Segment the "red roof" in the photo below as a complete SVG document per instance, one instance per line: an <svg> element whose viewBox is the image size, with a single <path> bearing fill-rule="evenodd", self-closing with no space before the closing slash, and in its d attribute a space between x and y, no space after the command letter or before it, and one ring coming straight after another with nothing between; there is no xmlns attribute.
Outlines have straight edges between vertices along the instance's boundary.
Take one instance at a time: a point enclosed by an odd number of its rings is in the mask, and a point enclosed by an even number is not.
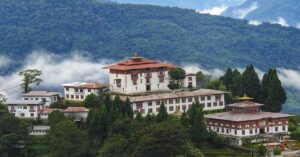
<svg viewBox="0 0 300 157"><path fill-rule="evenodd" d="M89 109L82 107L69 107L62 112L72 113L83 112L88 112L89 110Z"/></svg>
<svg viewBox="0 0 300 157"><path fill-rule="evenodd" d="M171 64L161 63L156 61L150 60L145 59L141 57L132 57L131 59L123 62L117 63L119 64L111 65L106 67L102 67L105 69L122 70L126 71L127 70L133 70L150 68L171 68L175 67Z"/></svg>
<svg viewBox="0 0 300 157"><path fill-rule="evenodd" d="M263 106L263 104L256 103L249 101L242 101L240 102L227 105L227 107L238 107L242 108L249 107L256 107Z"/></svg>

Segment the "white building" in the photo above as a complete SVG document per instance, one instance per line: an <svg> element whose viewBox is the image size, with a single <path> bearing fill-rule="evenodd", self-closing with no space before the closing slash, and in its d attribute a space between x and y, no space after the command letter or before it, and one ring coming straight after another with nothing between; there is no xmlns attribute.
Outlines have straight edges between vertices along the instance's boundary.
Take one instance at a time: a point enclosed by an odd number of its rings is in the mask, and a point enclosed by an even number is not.
<svg viewBox="0 0 300 157"><path fill-rule="evenodd" d="M51 112L56 111L61 111L61 112L64 110L60 109L54 109L46 108L42 110L41 110L40 114L40 118L44 120L48 120L48 117Z"/></svg>
<svg viewBox="0 0 300 157"><path fill-rule="evenodd" d="M86 96L93 93L93 94L97 94L102 91L105 90L106 86L101 84L95 83L88 83L80 82L76 82L74 83L70 83L62 84L63 87L64 85L64 94L65 100L82 101L84 100Z"/></svg>
<svg viewBox="0 0 300 157"><path fill-rule="evenodd" d="M225 98L224 96L226 92L217 90L205 89L200 89L192 91L185 91L173 92L157 94L145 95L137 96L119 96L124 102L127 97L129 98L131 103L132 103L132 107L135 113L139 112L143 115L152 114L158 114L160 105L163 101L169 114L177 113L181 113L188 110L191 106L191 105L197 101L203 106L204 111L224 109L225 107Z"/></svg>
<svg viewBox="0 0 300 157"><path fill-rule="evenodd" d="M26 100L31 101L41 101L45 102L45 108L49 108L52 103L57 102L59 101L60 97L60 93L55 92L43 91L31 91L31 92L23 94L22 97L22 99L28 101Z"/></svg>
<svg viewBox="0 0 300 157"><path fill-rule="evenodd" d="M33 126L31 127L30 127L29 131L29 135L34 136L42 136L47 135L50 129L50 126Z"/></svg>
<svg viewBox="0 0 300 157"><path fill-rule="evenodd" d="M186 79L184 81L184 87L191 88L196 88L196 75L191 73L190 73L186 75Z"/></svg>
<svg viewBox="0 0 300 157"><path fill-rule="evenodd" d="M212 114L209 114L204 116L206 124L208 130L214 132L223 136L231 137L235 139L234 144L240 145L244 144L243 138L249 138L255 139L254 142L258 142L258 137L262 137L265 135L269 136L270 135L274 135L278 136L283 135L283 136L288 134L288 119L291 115L281 113L277 113L267 112L260 111L260 107L264 105L252 102L251 103L251 98L247 97L243 97L239 99L243 100L237 103L226 105L233 110L232 111Z"/></svg>
<svg viewBox="0 0 300 157"><path fill-rule="evenodd" d="M74 121L82 121L80 120L86 121L86 119L88 115L89 109L82 107L68 107L67 109L63 110L64 115L68 117L74 118Z"/></svg>
<svg viewBox="0 0 300 157"><path fill-rule="evenodd" d="M145 59L136 55L129 60L113 65L105 67L103 69L110 69L109 80L109 87L110 91L115 93L130 94L136 94L145 93L162 92L171 91L168 87L170 82L170 78L168 72L171 69L175 67L173 65ZM196 79L195 75L188 75L184 81L184 87L188 87L190 85L196 88Z"/></svg>
<svg viewBox="0 0 300 157"><path fill-rule="evenodd" d="M8 107L9 112L13 114L17 117L22 118L33 118L35 119L39 117L40 115L41 110L43 110L45 105L45 103L41 101L35 100L13 100L15 101L10 101L6 102L6 103Z"/></svg>

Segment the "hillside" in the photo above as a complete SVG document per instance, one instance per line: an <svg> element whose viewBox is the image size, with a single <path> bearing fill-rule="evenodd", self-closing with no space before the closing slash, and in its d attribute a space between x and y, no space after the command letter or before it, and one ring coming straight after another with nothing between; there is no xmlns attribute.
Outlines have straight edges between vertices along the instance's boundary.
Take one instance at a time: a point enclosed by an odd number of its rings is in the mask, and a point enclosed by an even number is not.
<svg viewBox="0 0 300 157"><path fill-rule="evenodd" d="M262 70L271 67L279 67L294 68L299 65L300 55L300 30L296 29L282 27L275 25L266 24L259 26L250 26L247 21L236 20L222 17L198 14L191 10L143 5L111 4L100 3L90 0L76 0L72 1L64 0L29 0L20 2L19 0L1 0L0 5L0 48L1 54L7 55L15 59L16 61L21 60L29 53L37 49L44 49L48 51L63 55L67 55L76 50L83 51L95 58L109 58L118 59L131 56L135 51L146 57L160 59L178 63L199 63L205 68L243 67L248 64L252 63Z"/></svg>
<svg viewBox="0 0 300 157"><path fill-rule="evenodd" d="M229 8L221 15L226 16L227 16L235 18L240 18L241 16L247 9L252 8L248 14L245 14L244 18L249 20L264 21L274 22L278 22L281 17L281 23L284 23L283 20L289 25L291 26L298 27L300 28L300 5L299 0L247 0L246 2L238 6L236 6Z"/></svg>

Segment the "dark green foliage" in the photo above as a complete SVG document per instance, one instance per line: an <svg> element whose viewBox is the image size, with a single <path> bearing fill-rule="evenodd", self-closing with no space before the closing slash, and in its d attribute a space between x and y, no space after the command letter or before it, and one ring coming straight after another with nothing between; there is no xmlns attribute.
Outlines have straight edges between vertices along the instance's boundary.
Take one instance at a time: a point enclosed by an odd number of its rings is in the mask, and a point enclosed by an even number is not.
<svg viewBox="0 0 300 157"><path fill-rule="evenodd" d="M261 69L266 69L272 67L282 67L293 68L298 66L300 47L300 42L298 39L300 35L300 31L292 28L286 28L275 25L265 24L258 26L250 26L247 21L241 20L236 20L229 18L199 14L192 10L183 9L141 5L107 4L98 3L93 0L51 0L47 1L27 0L26 3L22 3L18 0L1 0L0 5L0 32L1 36L0 43L1 52L5 55L16 57L16 64L19 60L23 60L26 55L36 49L42 49L65 56L69 55L71 51L76 50L87 52L96 59L103 58L111 58L118 59L130 56L134 52L138 52L143 56L164 60L168 60L177 63L200 63L206 68L210 68L230 66L233 67L244 66L251 63L255 64Z"/></svg>
<svg viewBox="0 0 300 157"><path fill-rule="evenodd" d="M13 153L14 149L14 145L18 144L17 143L18 137L17 135L13 133L11 133L1 136L0 137L0 151L3 155L3 157L5 153L8 156Z"/></svg>
<svg viewBox="0 0 300 157"><path fill-rule="evenodd" d="M241 93L245 94L250 97L254 98L254 101L258 102L260 93L260 81L258 76L257 73L256 73L253 65L249 65L251 66L247 66L245 71L244 71L242 75L241 88Z"/></svg>
<svg viewBox="0 0 300 157"><path fill-rule="evenodd" d="M227 88L230 90L234 97L235 96L240 96L244 94L242 93L241 88L242 77L241 73L236 69L235 69L232 74L233 75L232 79L234 79L230 82L233 83Z"/></svg>
<svg viewBox="0 0 300 157"><path fill-rule="evenodd" d="M92 94L87 95L84 100L83 103L86 108L93 108L98 107L100 103L99 96L96 95L92 93Z"/></svg>
<svg viewBox="0 0 300 157"><path fill-rule="evenodd" d="M298 122L296 121L295 117L290 117L289 119L288 126L288 130L291 132L297 130L298 126Z"/></svg>
<svg viewBox="0 0 300 157"><path fill-rule="evenodd" d="M274 156L281 155L281 150L279 148L275 147L273 150L273 154L276 155Z"/></svg>
<svg viewBox="0 0 300 157"><path fill-rule="evenodd" d="M267 151L267 150L262 144L258 144L258 145L253 146L253 148L256 152L258 156L263 157L266 155Z"/></svg>
<svg viewBox="0 0 300 157"><path fill-rule="evenodd" d="M27 154L28 157L47 156L45 155L49 154L49 144L48 140L46 136L31 136L27 139L26 144L26 146L24 150L23 151L22 150L23 154Z"/></svg>
<svg viewBox="0 0 300 157"><path fill-rule="evenodd" d="M291 138L295 140L300 141L300 128L297 128L297 130L291 132L291 135L290 133Z"/></svg>
<svg viewBox="0 0 300 157"><path fill-rule="evenodd" d="M177 67L175 68L171 68L173 69L169 70L169 75L172 80L168 86L170 90L171 89L172 90L181 88L183 86L183 82L182 82L186 76L186 75L185 71L181 68L177 68Z"/></svg>
<svg viewBox="0 0 300 157"><path fill-rule="evenodd" d="M179 89L180 87L181 86L177 83L171 82L170 83L168 86L168 88L172 90Z"/></svg>
<svg viewBox="0 0 300 157"><path fill-rule="evenodd" d="M136 115L135 120L139 121L137 122L142 122L143 120L142 116L140 112L139 111Z"/></svg>
<svg viewBox="0 0 300 157"><path fill-rule="evenodd" d="M117 134L110 137L105 141L104 145L101 149L99 153L99 157L131 157L132 151L132 149L130 149L132 144L129 140L125 138L120 135Z"/></svg>
<svg viewBox="0 0 300 157"><path fill-rule="evenodd" d="M227 90L225 85L224 85L222 81L218 80L212 80L207 84L206 88L220 90L226 91Z"/></svg>
<svg viewBox="0 0 300 157"><path fill-rule="evenodd" d="M157 115L157 122L162 122L167 120L168 119L168 115L167 110L164 104L165 103L161 103L159 110L159 113Z"/></svg>
<svg viewBox="0 0 300 157"><path fill-rule="evenodd" d="M48 120L50 125L53 126L58 123L66 119L66 117L65 117L63 112L59 111L55 111L51 112L48 116Z"/></svg>
<svg viewBox="0 0 300 157"><path fill-rule="evenodd" d="M284 104L287 98L286 95L285 91L281 84L281 82L278 77L277 74L276 69L270 69L264 76L261 84L260 93L261 93L260 97L260 101L265 104L262 108L266 111L276 112L280 112L282 108L282 104Z"/></svg>
<svg viewBox="0 0 300 157"><path fill-rule="evenodd" d="M52 127L49 133L49 147L51 151L51 155L52 154L57 157L79 157L84 154L86 153L87 149L88 140L87 135L84 131L79 130L73 122L69 120L65 120L63 121L58 123Z"/></svg>
<svg viewBox="0 0 300 157"><path fill-rule="evenodd" d="M233 84L233 73L231 68L228 68L225 74L223 75L225 76L220 77L220 81L222 81L225 86L229 89L231 89L231 85Z"/></svg>
<svg viewBox="0 0 300 157"><path fill-rule="evenodd" d="M180 119L181 124L186 128L190 127L189 126L189 119L186 111L184 111L181 116Z"/></svg>
<svg viewBox="0 0 300 157"><path fill-rule="evenodd" d="M146 127L141 137L140 138L133 156L140 157L140 156L147 157L158 157L156 156L172 157L183 154L186 150L185 151L185 147L188 141L187 135L182 126L178 123L169 121L167 121L157 124L149 125L151 126Z"/></svg>
<svg viewBox="0 0 300 157"><path fill-rule="evenodd" d="M224 140L219 136L215 133L213 132L208 134L210 134L210 137L208 138L210 143L211 143L214 148L220 148L224 146L225 144L224 145Z"/></svg>
<svg viewBox="0 0 300 157"><path fill-rule="evenodd" d="M3 105L1 101L0 102L0 116L1 116L8 113L7 106Z"/></svg>
<svg viewBox="0 0 300 157"><path fill-rule="evenodd" d="M133 110L131 106L131 104L129 98L127 97L125 102L123 106L124 110L123 108L123 116L126 117L133 118L134 115Z"/></svg>

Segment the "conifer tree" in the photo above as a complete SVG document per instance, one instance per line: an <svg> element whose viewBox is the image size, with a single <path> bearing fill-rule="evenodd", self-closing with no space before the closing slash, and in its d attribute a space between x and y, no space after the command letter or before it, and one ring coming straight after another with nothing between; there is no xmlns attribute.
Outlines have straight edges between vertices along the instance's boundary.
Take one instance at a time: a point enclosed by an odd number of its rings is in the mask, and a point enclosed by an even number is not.
<svg viewBox="0 0 300 157"><path fill-rule="evenodd" d="M259 99L260 85L260 81L258 76L254 69L253 65L249 65L251 66L247 66L246 70L244 71L242 75L241 87L241 91L244 95L245 94L250 97L254 98L255 101L258 101Z"/></svg>
<svg viewBox="0 0 300 157"><path fill-rule="evenodd" d="M186 111L184 111L181 116L180 119L181 124L186 128L188 128L189 124L189 121L188 116Z"/></svg>
<svg viewBox="0 0 300 157"><path fill-rule="evenodd" d="M139 121L137 122L142 122L143 120L142 116L140 112L139 111L136 115L135 120Z"/></svg>
<svg viewBox="0 0 300 157"><path fill-rule="evenodd" d="M109 114L111 109L112 103L110 94L106 94L104 99L104 103L106 106L108 112Z"/></svg>
<svg viewBox="0 0 300 157"><path fill-rule="evenodd" d="M124 109L123 113L124 111L123 116L126 117L126 116L132 119L134 114L133 111L133 109L132 109L130 101L128 97L127 96L123 109L124 107L123 111Z"/></svg>
<svg viewBox="0 0 300 157"><path fill-rule="evenodd" d="M281 84L281 82L278 77L276 69L270 69L264 76L262 82L260 92L260 102L264 104L263 109L266 111L276 112L280 112L282 108L282 104L284 104L286 100L287 99L285 90L284 89Z"/></svg>
<svg viewBox="0 0 300 157"><path fill-rule="evenodd" d="M231 93L232 91L233 96L239 96L243 94L242 92L241 94L241 86L242 76L240 72L236 69L235 69L232 74L233 75L232 80L233 78L232 83L230 89Z"/></svg>
<svg viewBox="0 0 300 157"><path fill-rule="evenodd" d="M157 116L157 122L162 122L168 119L168 114L165 106L163 102L162 102L160 106L158 115Z"/></svg>
<svg viewBox="0 0 300 157"><path fill-rule="evenodd" d="M233 81L233 73L231 68L228 68L224 76L220 77L220 79L227 88L227 89L231 90L231 88Z"/></svg>

